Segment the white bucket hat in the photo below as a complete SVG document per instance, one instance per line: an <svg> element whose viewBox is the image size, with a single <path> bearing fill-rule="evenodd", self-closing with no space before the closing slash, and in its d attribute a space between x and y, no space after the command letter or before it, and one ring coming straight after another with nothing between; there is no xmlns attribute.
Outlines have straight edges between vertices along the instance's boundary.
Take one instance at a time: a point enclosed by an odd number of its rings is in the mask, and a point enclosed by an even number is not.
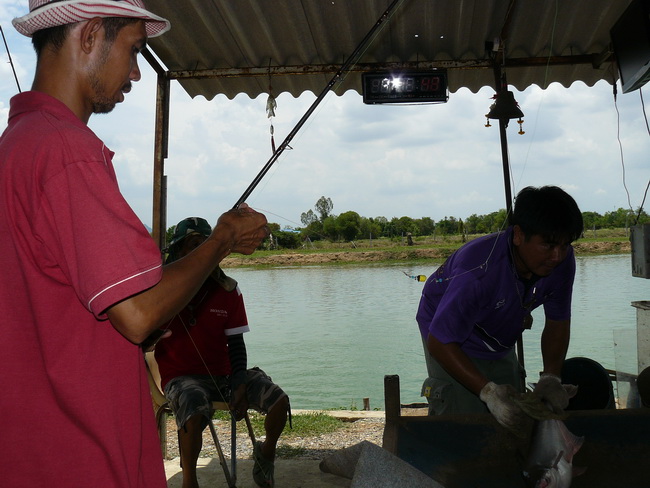
<svg viewBox="0 0 650 488"><path fill-rule="evenodd" d="M29 0L29 7L30 13L22 17L13 19L12 24L22 34L29 37L36 31L52 27L80 22L94 18L123 17L141 19L145 21L146 34L150 38L158 36L171 29L169 21L146 10L142 0Z"/></svg>

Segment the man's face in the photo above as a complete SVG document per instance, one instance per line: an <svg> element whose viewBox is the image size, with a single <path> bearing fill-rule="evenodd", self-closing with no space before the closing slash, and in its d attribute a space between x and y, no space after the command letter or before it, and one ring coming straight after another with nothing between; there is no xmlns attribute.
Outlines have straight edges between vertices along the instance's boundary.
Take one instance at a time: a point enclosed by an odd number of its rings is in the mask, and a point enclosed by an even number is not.
<svg viewBox="0 0 650 488"><path fill-rule="evenodd" d="M532 274L543 277L551 274L555 267L559 265L566 257L569 248L570 242L550 242L540 235L532 235L527 241L523 232L519 226L514 226L513 242L514 246L515 262L518 273L525 278L530 278Z"/></svg>
<svg viewBox="0 0 650 488"><path fill-rule="evenodd" d="M178 258L181 258L185 256L201 245L206 239L206 237L200 234L191 234L183 239L181 243L180 247L178 251Z"/></svg>
<svg viewBox="0 0 650 488"><path fill-rule="evenodd" d="M114 108L116 104L124 101L124 94L131 90L131 82L139 80L141 76L137 62L137 57L146 44L146 36L145 25L143 20L127 25L120 29L114 42L107 42L102 36L96 61L89 71L88 78L90 84L92 109L93 113L108 113Z"/></svg>

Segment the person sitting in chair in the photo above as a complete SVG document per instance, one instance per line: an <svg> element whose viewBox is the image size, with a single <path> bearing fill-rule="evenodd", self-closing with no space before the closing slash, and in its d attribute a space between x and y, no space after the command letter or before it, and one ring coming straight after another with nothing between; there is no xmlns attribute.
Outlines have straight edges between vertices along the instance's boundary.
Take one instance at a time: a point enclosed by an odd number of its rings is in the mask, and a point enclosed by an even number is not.
<svg viewBox="0 0 650 488"><path fill-rule="evenodd" d="M247 354L243 334L249 330L243 298L235 280L226 276L218 266L184 309L171 320L166 328L173 332L155 345L155 356L161 375L162 387L174 413L179 432L179 445L183 477L183 488L198 487L196 465L202 445L202 433L213 413L211 401L227 401L230 405L231 413L238 420L244 417L249 407L265 415L265 440L254 444L253 455L254 461L253 478L261 488L274 487L274 462L277 442L285 426L289 409L289 397L264 371L256 367L247 370ZM178 222L168 249L167 263L181 259L203 243L212 230L207 221L196 216Z"/></svg>

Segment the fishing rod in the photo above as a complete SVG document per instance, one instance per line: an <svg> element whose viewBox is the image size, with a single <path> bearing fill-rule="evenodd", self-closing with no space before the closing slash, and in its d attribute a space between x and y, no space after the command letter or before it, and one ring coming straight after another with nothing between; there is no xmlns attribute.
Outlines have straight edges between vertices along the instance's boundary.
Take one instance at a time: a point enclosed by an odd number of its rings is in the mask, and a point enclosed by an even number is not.
<svg viewBox="0 0 650 488"><path fill-rule="evenodd" d="M342 76L344 72L348 71L355 62L360 52L365 49L368 43L379 28L392 14L397 7L403 0L394 0L380 17L372 28L337 72L329 82L296 125L287 136L242 195L237 201L233 208L238 208L249 196L289 144L293 138L311 115L325 96Z"/></svg>
<svg viewBox="0 0 650 488"><path fill-rule="evenodd" d="M3 40L11 67L13 72L16 83L17 83L18 91L21 92L21 90L16 72L14 66L8 46L6 40L1 24L0 26L0 33L2 36Z"/></svg>

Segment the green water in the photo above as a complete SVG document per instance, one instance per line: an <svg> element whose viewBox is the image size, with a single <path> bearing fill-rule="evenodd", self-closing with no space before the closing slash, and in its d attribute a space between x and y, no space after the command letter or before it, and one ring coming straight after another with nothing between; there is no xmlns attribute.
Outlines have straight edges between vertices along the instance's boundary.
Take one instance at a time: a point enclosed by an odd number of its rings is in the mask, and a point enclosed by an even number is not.
<svg viewBox="0 0 650 488"><path fill-rule="evenodd" d="M384 409L383 377L395 374L400 376L402 403L421 402L420 388L426 372L419 333L414 319L423 284L403 275L430 274L440 263L430 265L388 265L340 266L262 269L232 269L227 272L239 281L246 304L251 331L245 336L249 354L249 365L260 365L290 395L293 408L363 408L363 398L370 398L370 408ZM636 321L636 310L629 304L633 301L650 300L650 280L631 277L629 255L578 257L573 306L572 337L568 357L583 356L597 360L606 368L614 368L617 360L613 344L614 330L634 328ZM524 335L525 357L530 380L535 379L540 368L539 337L543 323L543 311L539 309L534 312L535 326ZM633 350L626 357L634 365Z"/></svg>

